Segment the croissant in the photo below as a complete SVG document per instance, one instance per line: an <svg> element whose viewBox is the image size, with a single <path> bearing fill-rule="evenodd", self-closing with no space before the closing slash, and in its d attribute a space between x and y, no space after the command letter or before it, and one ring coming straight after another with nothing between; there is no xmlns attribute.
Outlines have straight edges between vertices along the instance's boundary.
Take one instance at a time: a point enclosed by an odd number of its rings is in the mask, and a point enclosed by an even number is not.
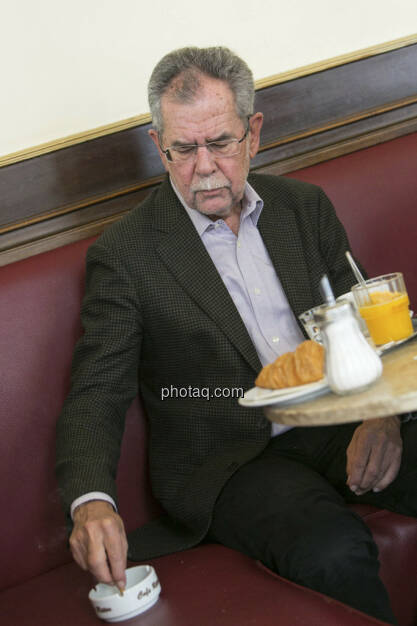
<svg viewBox="0 0 417 626"><path fill-rule="evenodd" d="M255 382L256 386L271 389L278 389L296 386L320 380L323 376L324 372L324 350L323 346L312 340L307 340L298 345L294 352L289 352L280 356L272 363L265 366L259 374Z"/></svg>

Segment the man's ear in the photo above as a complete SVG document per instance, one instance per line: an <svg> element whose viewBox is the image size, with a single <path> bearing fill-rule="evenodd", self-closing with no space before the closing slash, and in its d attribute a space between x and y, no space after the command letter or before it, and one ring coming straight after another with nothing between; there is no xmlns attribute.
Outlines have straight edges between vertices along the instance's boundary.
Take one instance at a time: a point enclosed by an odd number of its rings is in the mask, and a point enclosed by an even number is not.
<svg viewBox="0 0 417 626"><path fill-rule="evenodd" d="M167 161L165 154L161 151L158 132L154 129L150 129L148 132L149 135L156 146L163 165L164 165L165 171L166 169L168 172Z"/></svg>
<svg viewBox="0 0 417 626"><path fill-rule="evenodd" d="M250 126L249 145L249 155L252 160L258 151L260 142L260 134L263 123L263 115L260 111L252 115L249 121Z"/></svg>

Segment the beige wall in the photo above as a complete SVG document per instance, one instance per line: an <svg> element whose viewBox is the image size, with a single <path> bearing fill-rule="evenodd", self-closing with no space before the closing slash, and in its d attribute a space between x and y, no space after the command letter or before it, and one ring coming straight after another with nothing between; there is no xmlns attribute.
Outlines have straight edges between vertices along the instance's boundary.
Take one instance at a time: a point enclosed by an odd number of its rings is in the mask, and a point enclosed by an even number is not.
<svg viewBox="0 0 417 626"><path fill-rule="evenodd" d="M147 3L136 0L80 0L65 2L54 0L4 0L0 7L0 41L2 64L0 111L0 156L46 142L108 124L147 112L146 84L153 66L169 50L184 45L228 45L247 60L257 79L410 35L417 31L417 1L411 0L242 0L238 3L215 0L203 3L196 0L153 0Z"/></svg>

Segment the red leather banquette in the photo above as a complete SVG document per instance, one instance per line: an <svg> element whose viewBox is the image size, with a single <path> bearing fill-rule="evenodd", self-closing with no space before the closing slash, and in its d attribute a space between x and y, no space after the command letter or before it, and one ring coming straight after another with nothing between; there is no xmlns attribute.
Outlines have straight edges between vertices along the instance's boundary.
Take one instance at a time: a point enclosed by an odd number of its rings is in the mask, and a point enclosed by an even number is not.
<svg viewBox="0 0 417 626"><path fill-rule="evenodd" d="M74 344L80 332L79 309L82 296L85 252L91 241L85 240L0 268L0 322L1 326L0 365L0 393L2 417L0 421L2 514L0 520L1 553L0 584L0 622L8 626L86 626L99 623L86 598L93 581L72 562L68 552L65 525L54 475L54 441L56 420L68 389L71 357ZM356 626L381 623L322 595L283 580L248 558L220 546L204 545L185 552L158 558L154 562L162 587L161 599L150 611L131 621L142 626L268 626L321 625ZM417 138L414 134L296 172L293 176L322 185L333 201L350 236L354 253L360 258L371 275L397 270L404 272L412 301L417 307L417 286L415 246L417 195L415 168ZM381 575L387 586L400 626L417 624L417 520L362 506L360 511L371 528L380 549ZM148 486L146 466L146 424L138 398L129 410L118 479L121 512L129 530L142 523L158 512Z"/></svg>

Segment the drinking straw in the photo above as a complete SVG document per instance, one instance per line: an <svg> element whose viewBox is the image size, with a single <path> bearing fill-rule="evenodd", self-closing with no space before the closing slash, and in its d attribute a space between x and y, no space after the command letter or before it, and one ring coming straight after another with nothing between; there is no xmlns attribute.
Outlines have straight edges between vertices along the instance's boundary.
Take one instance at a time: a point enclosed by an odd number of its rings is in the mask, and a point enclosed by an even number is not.
<svg viewBox="0 0 417 626"><path fill-rule="evenodd" d="M365 279L359 269L350 252L346 250L345 255L347 259L356 278L363 289L366 295L367 303L371 303L371 299L369 293L368 287L366 283Z"/></svg>
<svg viewBox="0 0 417 626"><path fill-rule="evenodd" d="M361 283L366 289L366 285L365 280L357 265L349 251L345 251L345 255L358 282Z"/></svg>

